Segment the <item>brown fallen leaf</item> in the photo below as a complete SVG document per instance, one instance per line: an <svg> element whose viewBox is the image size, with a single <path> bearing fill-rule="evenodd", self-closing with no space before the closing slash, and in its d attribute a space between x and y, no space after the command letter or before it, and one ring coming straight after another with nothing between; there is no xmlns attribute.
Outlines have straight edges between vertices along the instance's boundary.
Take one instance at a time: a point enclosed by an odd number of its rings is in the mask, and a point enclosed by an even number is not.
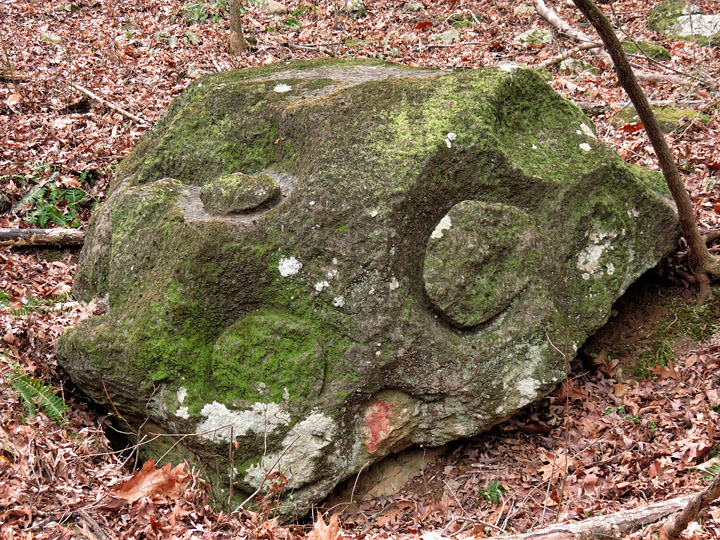
<svg viewBox="0 0 720 540"><path fill-rule="evenodd" d="M318 517L311 532L305 537L309 540L341 540L342 536L339 532L340 527L337 514L333 515L327 525L325 523L321 513L318 513Z"/></svg>
<svg viewBox="0 0 720 540"><path fill-rule="evenodd" d="M12 107L21 103L22 99L22 95L18 92L14 92L9 95L9 96L5 101L7 105L7 106Z"/></svg>
<svg viewBox="0 0 720 540"><path fill-rule="evenodd" d="M173 468L169 462L159 469L155 469L155 461L153 457L143 464L142 469L131 478L118 486L115 491L104 498L100 503L98 507L105 510L115 510L127 504L131 504L144 497L152 498L165 496L176 499L184 494L189 474L184 470L187 464L183 462Z"/></svg>

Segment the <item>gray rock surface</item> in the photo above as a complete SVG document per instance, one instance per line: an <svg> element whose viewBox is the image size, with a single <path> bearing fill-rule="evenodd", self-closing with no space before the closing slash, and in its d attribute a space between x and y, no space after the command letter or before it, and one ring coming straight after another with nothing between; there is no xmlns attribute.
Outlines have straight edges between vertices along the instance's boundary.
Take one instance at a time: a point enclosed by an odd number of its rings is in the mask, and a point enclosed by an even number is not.
<svg viewBox="0 0 720 540"><path fill-rule="evenodd" d="M652 7L648 14L648 26L665 37L688 40L703 45L716 46L720 45L720 15L703 13L699 7L683 0L665 0Z"/></svg>
<svg viewBox="0 0 720 540"><path fill-rule="evenodd" d="M549 44L553 42L552 32L546 29L540 28L532 28L522 33L515 37L515 41L522 43L536 44L540 43L545 44Z"/></svg>
<svg viewBox="0 0 720 540"><path fill-rule="evenodd" d="M235 440L235 493L240 500L256 489L274 464L287 478L284 513L303 513L339 482L389 454L415 444L434 446L480 433L552 390L565 376L566 364L557 347L573 352L608 318L613 301L641 274L674 247L678 234L674 210L659 192L664 184L659 174L627 165L597 139L590 121L531 70L512 67L444 72L357 61L319 60L243 70L200 78L183 93L117 169L108 199L95 213L82 253L75 287L80 300L107 299L108 313L79 322L59 339L58 356L72 379L94 400L117 408L127 421L146 432L199 433L180 441L161 437L144 447L149 454L201 462L220 500L227 502L228 442ZM229 213L212 209L213 188L230 178L246 187L258 179L281 190L281 196L262 195Z"/></svg>

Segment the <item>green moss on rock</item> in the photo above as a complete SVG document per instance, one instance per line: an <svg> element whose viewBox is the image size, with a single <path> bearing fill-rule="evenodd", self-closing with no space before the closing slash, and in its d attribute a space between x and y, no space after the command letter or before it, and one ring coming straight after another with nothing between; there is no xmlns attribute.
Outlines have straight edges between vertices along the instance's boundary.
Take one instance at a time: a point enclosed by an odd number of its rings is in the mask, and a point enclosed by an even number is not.
<svg viewBox="0 0 720 540"><path fill-rule="evenodd" d="M665 61L670 60L670 52L662 45L648 41L622 41L622 47L627 54L643 54L654 60Z"/></svg>
<svg viewBox="0 0 720 540"><path fill-rule="evenodd" d="M696 121L695 120L705 123L710 121L712 117L693 109L689 109L671 106L651 106L663 132L668 133L673 132L686 122ZM630 105L615 113L611 121L614 126L621 127L628 123L634 123L640 121L639 117L634 107Z"/></svg>
<svg viewBox="0 0 720 540"><path fill-rule="evenodd" d="M529 69L507 68L442 72L369 62L326 59L217 74L196 81L119 166L111 196L96 214L83 251L76 288L82 299L107 298L108 313L81 322L59 339L58 354L65 369L90 396L104 404L110 399L131 422L151 421L171 432L203 431L203 436L182 441L208 470L226 470L230 425L237 444L236 463L253 463L238 478L238 493L252 493L265 476L262 467L278 462L300 507L324 497L337 482L411 441L431 445L477 434L550 391L564 377L565 361L547 342L566 343L574 350L607 318L612 303L639 274L675 245L677 230L673 210L655 188L656 177L630 167L597 140L591 121ZM256 180L281 187L283 197L261 196L245 206L207 213L208 195L232 177L244 190ZM395 436L382 426L397 426ZM441 227L446 216L453 227Z"/></svg>
<svg viewBox="0 0 720 540"><path fill-rule="evenodd" d="M253 210L277 200L281 195L281 191L275 180L266 174L251 176L241 173L235 173L228 175L222 176L204 185L200 192L200 198L206 210L213 215L225 215Z"/></svg>

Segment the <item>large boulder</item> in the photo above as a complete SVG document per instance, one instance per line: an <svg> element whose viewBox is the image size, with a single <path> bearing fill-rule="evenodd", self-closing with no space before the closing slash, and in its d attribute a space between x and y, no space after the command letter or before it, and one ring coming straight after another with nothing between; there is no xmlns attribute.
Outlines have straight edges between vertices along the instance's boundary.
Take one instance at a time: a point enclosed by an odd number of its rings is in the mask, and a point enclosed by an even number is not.
<svg viewBox="0 0 720 540"><path fill-rule="evenodd" d="M569 357L608 317L613 303L634 280L674 246L679 233L672 204L655 190L663 184L659 174L629 166L597 140L592 124L579 109L553 91L533 70L514 67L444 72L354 61L328 60L263 67L204 77L191 85L117 169L109 198L96 212L81 257L75 289L80 300L105 299L108 312L83 321L62 335L57 352L70 377L93 399L117 409L124 419L146 431L201 434L180 439L158 438L144 447L156 455L187 455L203 464L218 490L229 486L229 439L234 438L235 492L241 497L256 490L273 465L287 477L287 512L300 512L329 493L337 483L375 461L414 443L433 446L482 432L550 391L565 377Z"/></svg>
<svg viewBox="0 0 720 540"><path fill-rule="evenodd" d="M700 45L713 46L720 46L720 15L714 14L706 14L697 6L684 0L663 0L652 7L648 13L648 26L665 37L695 42Z"/></svg>

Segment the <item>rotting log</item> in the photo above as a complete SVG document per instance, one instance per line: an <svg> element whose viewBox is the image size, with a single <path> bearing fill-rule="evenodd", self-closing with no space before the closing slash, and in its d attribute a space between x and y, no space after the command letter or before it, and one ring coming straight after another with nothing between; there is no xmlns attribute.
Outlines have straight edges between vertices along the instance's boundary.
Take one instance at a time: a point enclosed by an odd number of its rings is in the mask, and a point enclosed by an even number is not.
<svg viewBox="0 0 720 540"><path fill-rule="evenodd" d="M49 246L53 245L68 246L72 246L83 245L85 234L84 230L66 228L38 229L0 228L0 246Z"/></svg>

